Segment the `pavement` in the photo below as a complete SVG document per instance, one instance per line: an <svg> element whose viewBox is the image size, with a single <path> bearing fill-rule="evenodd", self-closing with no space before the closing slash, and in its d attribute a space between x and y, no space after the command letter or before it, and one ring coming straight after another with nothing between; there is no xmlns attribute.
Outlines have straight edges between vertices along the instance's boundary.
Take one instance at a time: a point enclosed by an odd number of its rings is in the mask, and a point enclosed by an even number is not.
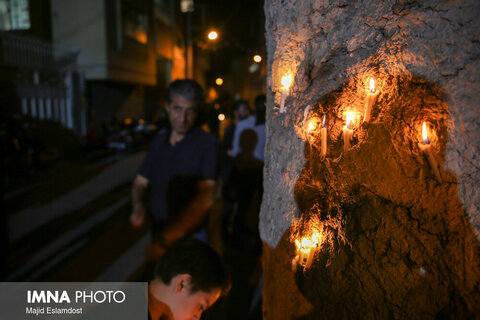
<svg viewBox="0 0 480 320"><path fill-rule="evenodd" d="M9 217L8 225L10 242L14 242L23 236L49 222L54 219L79 209L92 201L100 195L104 194L125 183L131 182L137 173L145 155L145 152L139 152L128 157L118 161L96 176L67 194L60 197L51 202L36 206L30 207Z"/></svg>
<svg viewBox="0 0 480 320"><path fill-rule="evenodd" d="M133 231L128 222L131 207L130 200L130 190L131 184L145 156L145 152L138 152L101 160L89 166L103 168L99 173L94 175L60 195L44 203L35 201L29 204L29 194L34 193L36 188L52 188L52 183L60 182L61 177L56 177L50 182L36 181L31 185L11 192L10 197L24 198L27 203L19 211L8 213L9 238L12 246L9 272L4 280L9 281L81 281L110 282L141 281L141 273L145 265L145 250L150 240L148 226L139 231ZM232 276L233 287L228 297L221 298L202 318L207 320L226 319L262 319L261 304L262 275L256 235L245 235L242 244L225 241L221 235L221 211L222 203L220 195L212 208L210 227L211 245L221 253Z"/></svg>

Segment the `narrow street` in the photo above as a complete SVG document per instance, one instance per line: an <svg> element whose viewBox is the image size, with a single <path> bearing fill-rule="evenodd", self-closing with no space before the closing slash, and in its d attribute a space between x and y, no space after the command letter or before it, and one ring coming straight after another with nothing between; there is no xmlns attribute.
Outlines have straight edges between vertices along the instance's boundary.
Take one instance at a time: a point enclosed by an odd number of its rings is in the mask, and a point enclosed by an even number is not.
<svg viewBox="0 0 480 320"><path fill-rule="evenodd" d="M110 159L108 163L85 165L78 167L76 173L80 177L69 177L62 174L61 170L50 168L46 178L29 188L5 195L5 205L7 209L10 245L7 281L128 281L143 264L143 252L148 241L148 227L138 231L133 231L128 223L128 217L130 213L130 191L131 183L144 157L144 151Z"/></svg>
<svg viewBox="0 0 480 320"><path fill-rule="evenodd" d="M145 151L133 153L114 155L90 164L66 163L57 163L33 176L29 184L11 191L4 196L4 204L7 209L10 245L8 260L8 274L3 281L66 282L109 282L144 281L145 250L150 240L149 225L145 225L141 230L133 230L128 221L131 210L130 194L132 181L138 170L145 155ZM261 270L256 252L249 244L236 247L222 241L221 234L221 195L219 195L211 211L209 224L210 244L223 255L232 276L232 289L228 297L222 299L203 315L205 319L261 319Z"/></svg>

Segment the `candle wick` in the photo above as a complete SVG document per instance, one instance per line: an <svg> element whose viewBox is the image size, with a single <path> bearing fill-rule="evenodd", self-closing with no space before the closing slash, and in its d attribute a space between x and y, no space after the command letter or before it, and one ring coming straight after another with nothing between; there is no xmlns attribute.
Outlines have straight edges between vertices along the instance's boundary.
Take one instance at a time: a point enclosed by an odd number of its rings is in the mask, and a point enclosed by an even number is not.
<svg viewBox="0 0 480 320"><path fill-rule="evenodd" d="M425 144L429 144L430 142L428 138L425 140L424 141Z"/></svg>

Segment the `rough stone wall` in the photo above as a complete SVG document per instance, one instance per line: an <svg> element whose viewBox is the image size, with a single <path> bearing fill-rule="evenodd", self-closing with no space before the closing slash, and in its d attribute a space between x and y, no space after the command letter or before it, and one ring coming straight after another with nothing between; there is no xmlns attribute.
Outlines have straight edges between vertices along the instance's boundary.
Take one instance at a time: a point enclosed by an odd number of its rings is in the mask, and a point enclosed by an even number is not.
<svg viewBox="0 0 480 320"><path fill-rule="evenodd" d="M260 220L260 231L264 246L264 319L410 318L415 319L444 318L473 318L480 315L480 187L480 133L480 1L320 1L283 1L265 0L268 57L267 140L264 195ZM313 217L320 221L324 237L310 269L291 272L291 260L296 255L293 240ZM307 144L305 113L308 104L312 108L306 119L328 117L328 150L326 160L319 159L319 133L314 131ZM440 165L441 181L437 180L417 144L421 141L420 127L424 120L429 124L432 149ZM380 94L369 124L362 123L369 77L375 77ZM278 108L281 75L294 74L293 88L286 102L287 112L280 115ZM344 153L342 133L347 111L355 113L353 149Z"/></svg>

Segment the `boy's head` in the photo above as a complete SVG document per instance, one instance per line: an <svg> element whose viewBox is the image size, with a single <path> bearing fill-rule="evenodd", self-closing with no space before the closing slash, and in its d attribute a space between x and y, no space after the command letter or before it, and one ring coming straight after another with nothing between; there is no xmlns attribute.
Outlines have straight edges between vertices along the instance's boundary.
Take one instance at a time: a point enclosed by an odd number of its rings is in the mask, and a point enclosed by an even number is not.
<svg viewBox="0 0 480 320"><path fill-rule="evenodd" d="M221 294L225 294L229 289L230 285L230 281L220 257L214 250L205 243L197 240L188 240L180 243L170 248L157 265L155 272L155 280L151 283L160 282L166 286L168 294L163 297L163 302L169 306L176 320L183 319L199 319L203 311L204 311L214 304Z"/></svg>

